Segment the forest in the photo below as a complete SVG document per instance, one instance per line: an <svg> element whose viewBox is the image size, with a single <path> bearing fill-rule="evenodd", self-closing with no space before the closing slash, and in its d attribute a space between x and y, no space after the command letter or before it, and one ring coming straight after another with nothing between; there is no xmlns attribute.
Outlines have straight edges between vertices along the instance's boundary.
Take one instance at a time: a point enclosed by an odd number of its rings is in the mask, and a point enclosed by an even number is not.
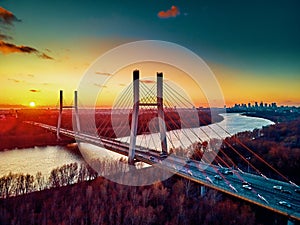
<svg viewBox="0 0 300 225"><path fill-rule="evenodd" d="M245 146L253 151L257 154L272 166L286 176L295 183L300 183L299 170L300 172L300 116L296 119L288 122L277 123L270 126L264 127L260 130L256 129L253 131L243 132L225 139L221 148L222 148L227 155L240 167L247 171L247 162L241 160L241 158L234 152L232 150L230 146L233 146L241 154L249 159L249 162L268 176L277 179L283 179L273 172L261 161L247 150ZM255 172L251 169L250 167L250 172ZM222 156L222 151L219 152ZM224 160L227 159L223 156Z"/></svg>
<svg viewBox="0 0 300 225"><path fill-rule="evenodd" d="M38 191L65 186L81 182L88 180L92 180L96 178L98 174L87 164L83 164L71 163L72 164L67 164L57 168L53 169L48 177L47 177L40 172L37 172L36 175L17 173L19 174L10 173L4 176L0 177L0 198L5 198L27 194ZM102 164L104 165L104 161Z"/></svg>
<svg viewBox="0 0 300 225"><path fill-rule="evenodd" d="M102 177L95 178L94 175L85 181L72 185L73 180L67 177L65 181L61 175L62 168L52 171L48 184L53 188L26 194L0 199L0 224L139 224L143 225L148 224L214 224L218 225L231 224L269 224L273 223L275 219L281 224L286 222L286 218L281 217L266 210L237 200L213 190L207 190L207 192L202 198L200 194L200 185L188 180L177 177L176 175L163 182L159 181L151 185L139 186L128 186L115 183L108 180ZM28 189L20 189L26 192ZM39 187L43 186L43 184L36 186ZM38 178L34 181L38 183Z"/></svg>

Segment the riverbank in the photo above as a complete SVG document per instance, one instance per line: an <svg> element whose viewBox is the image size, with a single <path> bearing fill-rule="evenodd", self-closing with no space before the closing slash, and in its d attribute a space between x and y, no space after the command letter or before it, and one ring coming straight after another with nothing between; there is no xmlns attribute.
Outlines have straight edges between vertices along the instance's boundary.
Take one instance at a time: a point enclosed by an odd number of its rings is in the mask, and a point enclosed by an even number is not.
<svg viewBox="0 0 300 225"><path fill-rule="evenodd" d="M29 148L37 146L64 146L74 142L74 139L68 138L64 138L58 141L55 134L46 130L42 128L33 126L34 125L27 124L22 122L24 121L16 118L8 118L10 119L1 120L1 127L5 127L5 130L1 128L0 137L0 151L12 149L18 149Z"/></svg>
<svg viewBox="0 0 300 225"><path fill-rule="evenodd" d="M38 146L64 146L70 143L74 142L74 140L69 138L64 138L58 141L55 134L44 129L39 127L24 123L24 121L40 121L49 124L54 125L57 123L57 119L58 115L57 110L31 109L32 110L26 109L22 110L2 112L0 122L1 125L0 130L0 151L13 149L17 149L30 148Z"/></svg>
<svg viewBox="0 0 300 225"><path fill-rule="evenodd" d="M58 114L57 110L35 109L29 110L25 110L13 111L13 113L2 114L0 121L1 126L0 129L0 151L12 149L18 149L29 148L37 146L65 146L65 145L76 142L74 139L61 136L62 140L57 140L56 134L45 129L23 122L26 121L33 121L48 124L53 126L57 126ZM96 124L101 124L98 128L98 134L111 137L115 136L114 130L110 121L111 119L111 110L100 110L95 114ZM191 127L200 126L211 124L211 115L209 109L198 110L199 122L190 124ZM167 112L169 120L166 121L167 125L169 122L168 130L173 129L177 129L181 126L180 122L180 118L177 112L172 110ZM63 114L62 123L62 127L66 129L72 130L72 110L66 110ZM157 114L153 113L144 114L140 116L145 116L149 119L144 121L148 123ZM213 122L219 122L224 119L221 115L214 115ZM125 137L131 134L123 134ZM148 133L148 130L143 131ZM141 127L145 126L143 123ZM148 127L147 123L146 127Z"/></svg>
<svg viewBox="0 0 300 225"><path fill-rule="evenodd" d="M285 112L267 111L257 111L253 112L242 112L241 115L252 117L262 118L270 120L275 123L287 122L295 120L300 117L300 114L297 112L291 112L283 111Z"/></svg>

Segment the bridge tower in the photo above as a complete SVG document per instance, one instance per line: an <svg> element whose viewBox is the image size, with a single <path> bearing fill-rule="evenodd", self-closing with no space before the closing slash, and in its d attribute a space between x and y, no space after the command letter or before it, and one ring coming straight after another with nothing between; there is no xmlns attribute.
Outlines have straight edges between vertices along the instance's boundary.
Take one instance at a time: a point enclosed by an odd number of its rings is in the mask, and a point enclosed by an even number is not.
<svg viewBox="0 0 300 225"><path fill-rule="evenodd" d="M57 139L60 140L60 132L62 116L62 112L64 108L74 108L75 110L75 117L76 121L77 131L80 131L80 126L78 112L78 98L77 91L74 91L74 104L71 106L64 106L63 103L63 90L60 90L60 94L59 109L59 113L57 127L57 131L56 136L57 134Z"/></svg>
<svg viewBox="0 0 300 225"><path fill-rule="evenodd" d="M165 156L167 155L167 147L166 132L166 128L164 120L163 99L163 73L157 73L157 100L155 103L151 102L147 103L140 103L139 94L139 70L134 70L133 73L133 99L134 103L133 108L131 126L130 139L130 143L128 157L128 163L131 165L135 164L134 163L135 151L137 131L138 125L138 118L139 110L140 106L157 106L158 115L158 119L160 135L162 153L161 154Z"/></svg>

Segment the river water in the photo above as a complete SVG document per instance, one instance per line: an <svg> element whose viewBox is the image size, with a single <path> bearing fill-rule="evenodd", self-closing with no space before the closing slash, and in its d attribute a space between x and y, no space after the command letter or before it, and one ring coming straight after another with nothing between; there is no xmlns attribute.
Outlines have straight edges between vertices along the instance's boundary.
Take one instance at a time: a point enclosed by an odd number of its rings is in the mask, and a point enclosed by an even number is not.
<svg viewBox="0 0 300 225"><path fill-rule="evenodd" d="M10 172L15 173L28 173L34 175L39 171L46 175L50 173L52 169L59 167L65 164L69 164L74 162L83 163L84 159L77 154L74 154L65 148L56 146L48 146L46 147L38 147L26 149L17 149L0 152L0 177L5 175ZM199 128L194 128L192 132L187 130L180 132L188 135L193 141L197 141L194 134L198 134L202 140L207 140L206 134L212 137L219 138L229 136L221 127L225 128L230 134L233 134L244 131L251 130L272 124L273 122L265 119L252 117L243 116L236 113L230 114L223 114L224 120L217 125L215 124L211 125L212 130L206 126ZM97 147L89 145L85 145L83 150L81 150L83 154L90 154L103 155L108 154L108 151L101 151L101 149ZM186 141L182 135L181 140L176 142L174 137L173 142L167 144L177 147L182 143L186 143ZM137 138L137 144L142 144L144 140L146 143L145 138ZM174 131L170 135L170 137L181 135L180 133ZM153 146L148 146L154 148L157 141L153 141ZM109 153L110 157L113 154ZM150 144L151 141L147 140Z"/></svg>

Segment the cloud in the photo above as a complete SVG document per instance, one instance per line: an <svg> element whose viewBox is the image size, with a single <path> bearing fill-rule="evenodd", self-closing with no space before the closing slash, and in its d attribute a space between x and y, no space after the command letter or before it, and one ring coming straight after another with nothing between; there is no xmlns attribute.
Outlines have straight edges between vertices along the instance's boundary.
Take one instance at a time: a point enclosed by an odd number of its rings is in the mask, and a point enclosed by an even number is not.
<svg viewBox="0 0 300 225"><path fill-rule="evenodd" d="M28 91L35 93L40 92L40 90L35 89L31 89Z"/></svg>
<svg viewBox="0 0 300 225"><path fill-rule="evenodd" d="M53 60L54 58L44 53L42 53L38 56L44 59L46 59Z"/></svg>
<svg viewBox="0 0 300 225"><path fill-rule="evenodd" d="M100 84L94 83L95 86L102 88L107 88L107 86L106 85L102 85Z"/></svg>
<svg viewBox="0 0 300 225"><path fill-rule="evenodd" d="M153 80L152 80L140 80L140 82L147 84L153 84L157 82Z"/></svg>
<svg viewBox="0 0 300 225"><path fill-rule="evenodd" d="M0 51L5 54L14 53L14 52L31 53L37 53L38 51L34 48L27 46L17 46L13 44L2 41L0 41Z"/></svg>
<svg viewBox="0 0 300 225"><path fill-rule="evenodd" d="M0 40L12 40L12 37L8 35L2 34L0 32Z"/></svg>
<svg viewBox="0 0 300 225"><path fill-rule="evenodd" d="M100 75L108 76L112 76L112 74L111 73L103 72L95 72L95 74Z"/></svg>
<svg viewBox="0 0 300 225"><path fill-rule="evenodd" d="M20 20L11 12L1 7L0 8L0 23L2 23L8 25L12 25L13 22L18 22L22 21Z"/></svg>
<svg viewBox="0 0 300 225"><path fill-rule="evenodd" d="M16 45L11 43L5 42L0 40L0 52L4 53L2 54L19 53L23 53L34 54L41 58L46 59L50 59L52 60L53 58L49 56L44 53L41 52L34 48L27 46L22 46L24 45L18 46Z"/></svg>
<svg viewBox="0 0 300 225"><path fill-rule="evenodd" d="M32 47L28 46L21 45L19 46L12 43L7 42L5 42L14 39L10 36L5 34L2 34L0 29L0 53L6 54L17 53L23 53L34 54L41 58L50 60L54 59L50 56ZM0 7L0 26L5 29L11 29L6 25L13 25L13 22L20 22L21 20L16 17L13 13L7 10L2 7ZM47 52L52 52L48 49L46 49Z"/></svg>
<svg viewBox="0 0 300 225"><path fill-rule="evenodd" d="M16 83L20 83L22 81L20 80L15 79L11 78L9 78L7 79Z"/></svg>
<svg viewBox="0 0 300 225"><path fill-rule="evenodd" d="M177 15L181 15L180 14L179 8L173 5L171 8L166 11L162 11L158 12L157 16L162 19L164 19L179 16Z"/></svg>

